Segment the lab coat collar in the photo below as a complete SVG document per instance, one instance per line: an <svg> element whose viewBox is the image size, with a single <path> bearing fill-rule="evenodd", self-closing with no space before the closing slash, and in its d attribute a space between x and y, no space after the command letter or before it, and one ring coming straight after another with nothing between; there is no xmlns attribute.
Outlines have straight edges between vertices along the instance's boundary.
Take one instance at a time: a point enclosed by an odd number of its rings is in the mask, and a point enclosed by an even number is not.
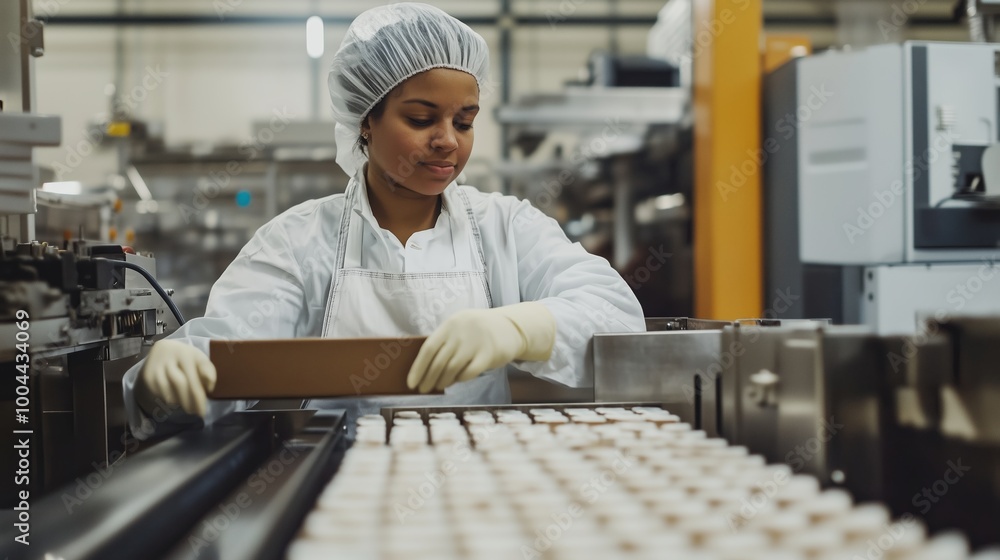
<svg viewBox="0 0 1000 560"><path fill-rule="evenodd" d="M359 191L353 211L365 220L374 232L382 232L383 228L379 224L372 211L367 191L366 174L367 162L357 173L351 181ZM457 188L457 184L454 180L442 193L442 203L441 212L435 224L434 229L436 229L442 224L449 224L450 209L452 204L450 200Z"/></svg>

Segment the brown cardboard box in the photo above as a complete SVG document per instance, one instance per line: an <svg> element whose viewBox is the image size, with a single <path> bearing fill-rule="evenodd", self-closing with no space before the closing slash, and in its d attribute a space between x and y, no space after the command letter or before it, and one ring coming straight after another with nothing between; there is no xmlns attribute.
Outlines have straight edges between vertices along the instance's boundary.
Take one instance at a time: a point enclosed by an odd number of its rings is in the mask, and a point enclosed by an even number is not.
<svg viewBox="0 0 1000 560"><path fill-rule="evenodd" d="M217 384L208 397L222 399L295 398L314 398L371 395L418 394L406 386L406 376L426 337L400 338L329 339L321 338L234 341L214 340L210 342L210 357L217 370Z"/></svg>

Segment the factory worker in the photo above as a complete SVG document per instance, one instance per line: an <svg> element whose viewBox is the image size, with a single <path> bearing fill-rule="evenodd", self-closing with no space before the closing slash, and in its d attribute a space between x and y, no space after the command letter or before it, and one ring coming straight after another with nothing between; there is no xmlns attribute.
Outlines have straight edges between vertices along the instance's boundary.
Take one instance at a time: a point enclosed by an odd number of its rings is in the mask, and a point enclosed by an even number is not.
<svg viewBox="0 0 1000 560"><path fill-rule="evenodd" d="M524 201L455 183L471 154L480 95L488 91L488 49L483 37L437 8L406 2L364 11L352 24L332 64L328 79L336 122L337 161L352 177L345 192L298 205L262 226L213 287L204 317L191 320L152 348L147 359L128 372L123 382L129 422L139 438L188 421L210 421L249 403L207 400L216 375L207 355L209 340L428 336L410 370L406 383L423 393L444 390L444 394L313 400L306 407L347 408L350 416L377 411L380 407L510 403L505 367L510 364L537 377L568 386L590 386L594 380L587 349L593 333L644 331L643 311L625 281L606 262L568 240L557 223ZM295 356L289 355L286 367L297 368ZM168 418L162 408L175 408Z"/></svg>

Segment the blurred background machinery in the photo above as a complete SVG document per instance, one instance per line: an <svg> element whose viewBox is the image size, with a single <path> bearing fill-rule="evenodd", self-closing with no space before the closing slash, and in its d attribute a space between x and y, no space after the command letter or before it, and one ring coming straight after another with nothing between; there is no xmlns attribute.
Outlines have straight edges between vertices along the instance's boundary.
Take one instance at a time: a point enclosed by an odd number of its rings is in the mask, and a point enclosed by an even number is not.
<svg viewBox="0 0 1000 560"><path fill-rule="evenodd" d="M528 200L561 223L571 240L579 241L591 252L605 257L631 281L648 315L682 315L691 313L692 279L690 206L691 190L690 87L682 87L680 69L670 62L647 56L629 57L598 52L590 57L585 82L567 84L562 93L527 96L497 110L497 118L508 131L509 142L518 148L521 158L502 165L497 169L508 182L511 193ZM655 277L646 260L652 259ZM644 267L646 274L635 274Z"/></svg>
<svg viewBox="0 0 1000 560"><path fill-rule="evenodd" d="M790 311L799 316L831 316L839 322L869 324L881 332L913 332L919 312L942 317L960 312L1000 310L1000 290L989 284L996 274L996 249L1000 243L1000 200L993 191L1000 178L997 154L1000 149L997 58L1000 52L994 44L909 42L850 52L831 52L790 62L766 77L768 137L775 151L766 168L767 276L771 290L787 286L804 296Z"/></svg>

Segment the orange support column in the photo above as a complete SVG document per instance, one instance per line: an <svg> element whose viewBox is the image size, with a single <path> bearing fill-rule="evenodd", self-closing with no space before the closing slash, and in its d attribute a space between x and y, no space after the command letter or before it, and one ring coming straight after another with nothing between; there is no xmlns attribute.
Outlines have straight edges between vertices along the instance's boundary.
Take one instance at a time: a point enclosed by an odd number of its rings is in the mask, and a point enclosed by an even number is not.
<svg viewBox="0 0 1000 560"><path fill-rule="evenodd" d="M693 0L693 14L695 175L694 198L694 242L695 314L699 318L728 320L761 316L763 282L761 168L759 155L761 148L761 72L762 0Z"/></svg>

